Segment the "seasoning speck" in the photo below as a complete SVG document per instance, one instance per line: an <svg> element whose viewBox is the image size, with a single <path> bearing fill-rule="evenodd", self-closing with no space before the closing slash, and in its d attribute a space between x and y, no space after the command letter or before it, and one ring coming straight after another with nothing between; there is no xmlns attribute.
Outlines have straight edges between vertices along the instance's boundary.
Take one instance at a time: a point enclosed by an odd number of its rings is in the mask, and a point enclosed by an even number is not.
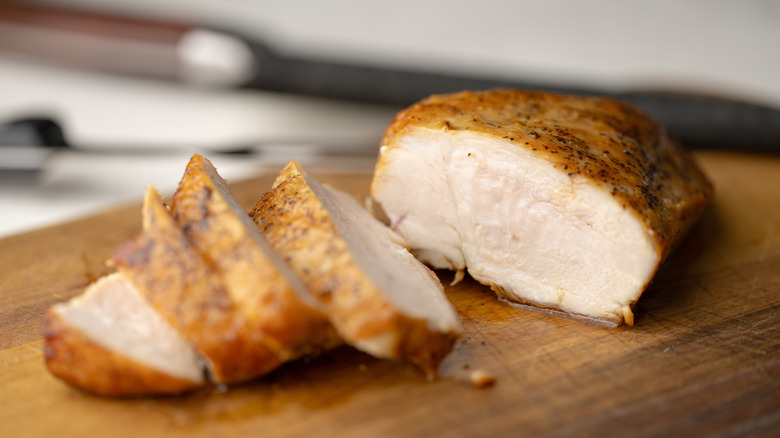
<svg viewBox="0 0 780 438"><path fill-rule="evenodd" d="M483 370L475 370L470 373L469 378L471 385L475 387L480 389L489 387L495 384L495 378L490 374Z"/></svg>

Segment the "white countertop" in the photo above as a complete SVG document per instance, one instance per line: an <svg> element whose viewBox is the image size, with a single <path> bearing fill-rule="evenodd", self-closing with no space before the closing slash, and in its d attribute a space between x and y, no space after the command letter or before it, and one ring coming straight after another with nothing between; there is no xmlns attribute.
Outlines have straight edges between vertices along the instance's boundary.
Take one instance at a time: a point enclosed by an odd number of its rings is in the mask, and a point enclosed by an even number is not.
<svg viewBox="0 0 780 438"><path fill-rule="evenodd" d="M390 65L421 66L454 72L481 73L612 88L647 87L716 93L780 107L780 2L769 0L731 2L702 0L645 2L610 0L583 2L572 0L529 1L487 0L479 2L399 0L391 2L366 2L354 0L312 1L244 1L220 2L215 0L121 1L72 0L56 2L159 17L188 19L228 25L261 38L290 54ZM225 178L235 180L277 170L289 155L331 169L365 167L394 111L385 107L341 103L253 91L199 90L164 83L44 66L0 55L0 120L39 114L53 115L63 124L70 143L103 150L121 148L123 153L64 153L52 156L38 175L0 176L0 237L68 220L115 205L140 200L146 184L155 184L164 194L174 188L191 152L261 143L274 149L271 155L248 157L216 154L210 157ZM353 148L364 158L321 160L306 153L309 146L322 142ZM161 148L169 151L163 154L127 153L126 148Z"/></svg>

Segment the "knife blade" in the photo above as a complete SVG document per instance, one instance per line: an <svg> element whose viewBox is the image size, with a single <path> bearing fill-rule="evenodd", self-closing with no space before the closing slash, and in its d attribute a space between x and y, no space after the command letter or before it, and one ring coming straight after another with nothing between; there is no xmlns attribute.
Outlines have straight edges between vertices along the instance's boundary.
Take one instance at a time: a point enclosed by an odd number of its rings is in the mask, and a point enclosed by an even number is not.
<svg viewBox="0 0 780 438"><path fill-rule="evenodd" d="M475 77L422 70L409 70L291 57L276 51L256 39L247 38L236 32L205 26L108 15L101 13L13 3L0 3L0 49L35 56L79 66L121 73L169 79L192 84L249 88L403 107L411 104L430 94L496 88L517 88L570 94L604 96L628 102L642 109L662 124L684 145L691 148L724 148L753 152L780 153L780 109L713 96L637 91L618 91L584 87L549 85L519 78Z"/></svg>

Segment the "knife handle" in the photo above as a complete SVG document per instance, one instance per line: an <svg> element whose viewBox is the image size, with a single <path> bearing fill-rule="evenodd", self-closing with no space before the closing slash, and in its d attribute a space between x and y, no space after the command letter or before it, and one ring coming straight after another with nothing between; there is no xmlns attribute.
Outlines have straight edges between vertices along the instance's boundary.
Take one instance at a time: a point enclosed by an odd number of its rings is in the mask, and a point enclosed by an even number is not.
<svg viewBox="0 0 780 438"><path fill-rule="evenodd" d="M515 88L569 94L606 96L632 104L643 110L660 123L685 146L692 148L726 148L744 151L780 153L780 111L774 108L711 97L668 93L616 92L593 89L549 86L520 80L448 75L434 72L412 71L337 63L323 60L298 59L277 55L266 47L254 45L256 65L254 77L246 83L247 87L347 100L400 106L407 106L431 94L495 88Z"/></svg>
<svg viewBox="0 0 780 438"><path fill-rule="evenodd" d="M624 100L642 109L664 126L675 137L684 145L689 148L726 149L745 152L769 153L780 154L780 110L774 108L737 101L711 97L676 94L648 93L613 94L615 98Z"/></svg>

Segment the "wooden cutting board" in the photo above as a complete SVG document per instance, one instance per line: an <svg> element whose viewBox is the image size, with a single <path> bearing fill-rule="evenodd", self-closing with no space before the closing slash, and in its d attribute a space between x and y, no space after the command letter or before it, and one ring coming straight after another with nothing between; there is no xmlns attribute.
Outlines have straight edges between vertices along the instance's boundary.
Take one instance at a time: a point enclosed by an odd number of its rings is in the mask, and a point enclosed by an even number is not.
<svg viewBox="0 0 780 438"><path fill-rule="evenodd" d="M635 327L608 328L513 306L497 300L487 288L468 280L446 290L464 320L466 334L441 367L441 379L429 382L414 366L378 360L345 347L317 359L289 364L265 378L221 392L210 388L184 396L121 400L97 398L72 389L50 376L42 362L42 315L49 306L80 293L91 281L108 272L103 262L119 243L140 228L140 205L114 210L83 220L0 240L0 437L39 436L131 436L136 437L244 435L281 436L644 436L749 435L780 436L780 158L701 152L696 155L716 186L716 199L638 304ZM367 194L370 175L318 175L320 179L362 197ZM248 207L270 186L271 176L232 185L237 197ZM480 369L496 377L494 386L479 390L468 383L468 374ZM450 283L452 273L440 272L443 283Z"/></svg>

